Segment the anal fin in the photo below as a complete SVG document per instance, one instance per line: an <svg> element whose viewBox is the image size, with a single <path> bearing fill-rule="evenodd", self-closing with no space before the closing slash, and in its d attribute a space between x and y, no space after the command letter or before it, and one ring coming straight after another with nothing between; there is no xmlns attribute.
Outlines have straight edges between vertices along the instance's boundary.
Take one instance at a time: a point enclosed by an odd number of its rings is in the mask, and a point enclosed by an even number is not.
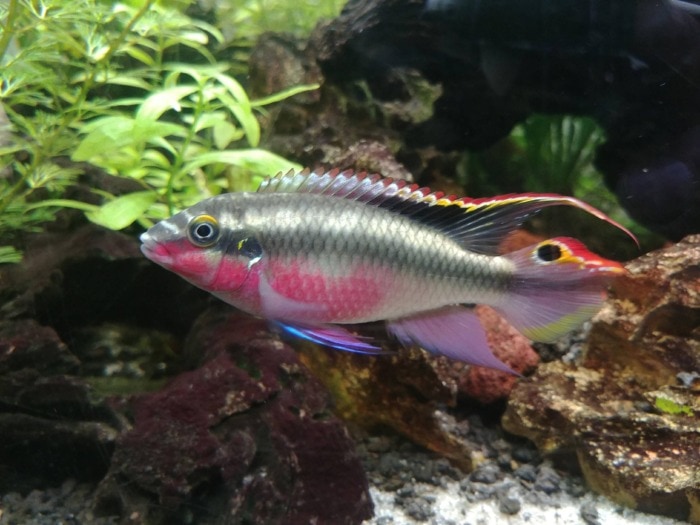
<svg viewBox="0 0 700 525"><path fill-rule="evenodd" d="M516 375L519 375L496 357L489 347L485 332L478 317L471 308L460 306L450 306L443 308L387 322L387 329L404 345L416 344L429 352L471 364L495 369Z"/></svg>

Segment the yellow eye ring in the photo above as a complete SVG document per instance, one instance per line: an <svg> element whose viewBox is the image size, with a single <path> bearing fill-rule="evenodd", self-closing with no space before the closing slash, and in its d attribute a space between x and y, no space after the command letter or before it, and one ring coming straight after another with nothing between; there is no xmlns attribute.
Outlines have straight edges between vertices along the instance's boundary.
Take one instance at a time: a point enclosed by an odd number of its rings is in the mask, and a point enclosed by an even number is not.
<svg viewBox="0 0 700 525"><path fill-rule="evenodd" d="M210 215L205 214L192 218L187 227L187 236L191 243L198 247L205 248L211 246L217 242L220 236L220 229L218 221Z"/></svg>

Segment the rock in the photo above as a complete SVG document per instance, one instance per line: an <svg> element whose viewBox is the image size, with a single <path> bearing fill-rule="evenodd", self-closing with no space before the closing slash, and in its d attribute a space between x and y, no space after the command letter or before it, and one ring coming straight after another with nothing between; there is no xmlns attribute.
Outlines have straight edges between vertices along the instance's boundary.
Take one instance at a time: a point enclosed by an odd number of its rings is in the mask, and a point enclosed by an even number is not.
<svg viewBox="0 0 700 525"><path fill-rule="evenodd" d="M474 482L489 484L493 484L500 478L501 472L497 465L490 463L484 463L471 473L469 479Z"/></svg>
<svg viewBox="0 0 700 525"><path fill-rule="evenodd" d="M419 350L401 350L394 355L373 357L348 353L316 346L310 343L296 341L295 345L300 349L300 359L331 392L335 401L334 411L342 418L367 429L389 427L419 444L442 455L467 472L472 469L472 451L467 441L454 430L449 417L444 417L439 405L455 405L457 388L454 380L442 373L442 369L449 366L444 358L436 359Z"/></svg>
<svg viewBox="0 0 700 525"><path fill-rule="evenodd" d="M598 369L602 363L626 369L646 385L676 385L676 374L700 371L700 278L700 235L694 235L666 249L653 252L633 261L626 266L629 274L616 280L611 290L611 299L603 310L596 316L585 358L585 366Z"/></svg>
<svg viewBox="0 0 700 525"><path fill-rule="evenodd" d="M700 369L700 236L696 235L668 248L650 253L627 264L628 273L613 284L608 303L594 319L582 363L578 366L554 362L542 365L532 377L520 381L513 391L503 422L506 430L532 439L543 452L562 454L574 451L588 484L595 490L622 504L644 511L700 523L700 479L697 474L700 461L700 390L691 373Z"/></svg>
<svg viewBox="0 0 700 525"><path fill-rule="evenodd" d="M377 141L360 140L348 146L346 153L338 155L334 160L334 165L340 168L349 168L367 171L371 173L380 173L382 176L411 181L413 180L413 176L402 164L397 161L389 147Z"/></svg>
<svg viewBox="0 0 700 525"><path fill-rule="evenodd" d="M0 321L0 375L24 369L31 369L49 374L67 373L76 371L80 364L76 356L71 353L52 328L47 326L42 326L33 319L21 319L14 321Z"/></svg>
<svg viewBox="0 0 700 525"><path fill-rule="evenodd" d="M547 466L541 466L534 481L534 489L545 493L546 494L552 494L561 491L561 479L555 470Z"/></svg>
<svg viewBox="0 0 700 525"><path fill-rule="evenodd" d="M593 502L586 502L581 505L580 510L580 515L584 522L588 525L600 525L600 520L598 510Z"/></svg>
<svg viewBox="0 0 700 525"><path fill-rule="evenodd" d="M145 260L139 250L137 240L121 233L107 230L92 224L85 224L72 231L45 232L32 237L28 242L21 265L5 265L0 268L0 319L8 320L31 317L42 325L50 326L65 340L72 340L74 329L106 322L142 323L145 318L152 327L182 336L204 307L209 299L206 293L193 287L175 275Z"/></svg>
<svg viewBox="0 0 700 525"><path fill-rule="evenodd" d="M229 516L233 523L338 524L358 524L372 515L372 505L364 472L345 428L330 412L325 391L298 361L293 351L266 332L265 323L239 314L227 315L209 313L201 319L187 341L191 351L210 358L200 368L180 375L161 391L141 396L133 402L134 428L118 439L110 472L100 491L100 501L104 504L119 500L123 516L139 515L140 523L171 523L175 516L190 515L195 519L211 519L215 516ZM238 322L243 329L237 333Z"/></svg>
<svg viewBox="0 0 700 525"><path fill-rule="evenodd" d="M537 470L535 466L529 464L525 464L515 469L513 473L515 476L523 481L530 483L534 483L537 477Z"/></svg>
<svg viewBox="0 0 700 525"><path fill-rule="evenodd" d="M111 453L120 425L119 420L103 402L92 399L90 388L81 379L62 376L41 377L34 369L25 369L0 376L0 493L12 490L25 493L31 490L53 486L61 483L68 478L75 478L81 481L96 482L106 473Z"/></svg>
<svg viewBox="0 0 700 525"><path fill-rule="evenodd" d="M462 470L469 471L473 468L472 457L479 455L441 409L441 405L454 406L462 396L485 404L505 399L517 380L517 376L494 370L471 366L441 357L434 357L419 349L397 349L396 343L388 342L389 347L398 351L393 355L374 357L347 353L316 346L310 343L295 341L294 345L300 348L301 359L326 386L335 397L335 410L341 417L367 429L387 426L421 445L446 457ZM487 337L495 354L517 372L529 372L539 359L528 341L490 308L479 306L477 311L487 331ZM377 340L384 338L382 325L362 328L370 333L376 333Z"/></svg>
<svg viewBox="0 0 700 525"><path fill-rule="evenodd" d="M520 500L516 498L512 497L505 496L498 499L499 503L499 511L505 514L510 515L515 515L521 510L522 504Z"/></svg>
<svg viewBox="0 0 700 525"><path fill-rule="evenodd" d="M0 493L11 490L25 493L31 490L57 485L70 477L83 481L96 482L106 473L113 444L120 427L120 420L104 402L93 397L91 388L82 379L65 375L78 371L80 363L51 327L40 325L32 319L0 320L0 441Z"/></svg>

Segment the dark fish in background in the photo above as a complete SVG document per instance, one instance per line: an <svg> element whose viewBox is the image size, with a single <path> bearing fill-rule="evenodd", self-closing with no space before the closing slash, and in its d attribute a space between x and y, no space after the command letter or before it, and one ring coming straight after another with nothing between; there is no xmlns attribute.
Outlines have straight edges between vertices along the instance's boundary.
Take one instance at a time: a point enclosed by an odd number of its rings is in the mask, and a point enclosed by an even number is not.
<svg viewBox="0 0 700 525"><path fill-rule="evenodd" d="M631 216L648 227L674 240L700 230L700 202L697 189L700 179L693 131L700 123L700 3L677 0L487 0L350 0L341 14L326 31L345 39L338 46L320 57L325 74L332 79L366 78L376 93L391 96L391 68L408 67L419 69L429 81L442 84L443 94L435 103L433 117L407 131L407 142L416 147L432 145L445 149L484 149L509 134L513 127L532 113L590 115L606 130L607 142L601 149L596 164Z"/></svg>

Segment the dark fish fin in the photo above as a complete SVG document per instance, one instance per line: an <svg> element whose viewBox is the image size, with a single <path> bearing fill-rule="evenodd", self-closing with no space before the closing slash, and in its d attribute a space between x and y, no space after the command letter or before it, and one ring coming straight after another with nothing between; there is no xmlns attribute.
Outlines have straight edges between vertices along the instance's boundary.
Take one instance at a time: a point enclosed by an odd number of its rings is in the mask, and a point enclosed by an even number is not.
<svg viewBox="0 0 700 525"><path fill-rule="evenodd" d="M340 350L357 353L378 355L388 353L381 348L371 343L369 338L355 335L346 329L336 325L309 325L284 321L274 320L270 322L284 333L292 335L319 344L331 347Z"/></svg>
<svg viewBox="0 0 700 525"><path fill-rule="evenodd" d="M578 240L567 238L554 238L506 255L515 265L513 287L503 304L493 306L503 317L528 338L542 342L552 342L588 320L600 309L605 299L605 289L615 277L626 273L621 264L595 256ZM552 249L558 254L556 258L547 257L542 259L540 253L551 253Z"/></svg>
<svg viewBox="0 0 700 525"><path fill-rule="evenodd" d="M471 308L460 306L447 307L387 322L387 329L404 345L415 344L432 353L444 356L471 364L495 369L509 373L519 375L508 367L493 354L488 344L485 332L479 319Z"/></svg>
<svg viewBox="0 0 700 525"><path fill-rule="evenodd" d="M310 193L354 200L386 209L435 228L448 235L470 251L494 255L504 237L523 223L528 217L546 207L562 205L577 207L619 228L636 240L631 232L595 208L575 198L553 194L511 194L487 198L457 198L400 180L384 178L377 174L357 173L351 170L341 172L336 169L326 172L319 170L311 173L308 169L300 172L289 171L267 179L259 187L258 192L268 193Z"/></svg>

